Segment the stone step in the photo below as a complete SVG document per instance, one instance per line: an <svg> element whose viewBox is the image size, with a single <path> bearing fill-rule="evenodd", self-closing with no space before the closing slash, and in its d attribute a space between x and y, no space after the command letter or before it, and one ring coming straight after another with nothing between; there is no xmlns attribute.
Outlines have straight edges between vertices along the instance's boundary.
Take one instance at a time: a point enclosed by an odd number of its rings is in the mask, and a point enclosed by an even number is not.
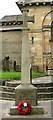
<svg viewBox="0 0 53 120"><path fill-rule="evenodd" d="M40 93L36 93L39 94L48 95L52 94L53 96L53 92L42 92Z"/></svg>
<svg viewBox="0 0 53 120"><path fill-rule="evenodd" d="M4 97L0 96L0 99L5 100L11 100L15 101L15 98Z"/></svg>
<svg viewBox="0 0 53 120"><path fill-rule="evenodd" d="M37 90L37 92L53 92L53 87L38 87Z"/></svg>
<svg viewBox="0 0 53 120"><path fill-rule="evenodd" d="M15 87L11 87L5 86L0 86L0 90L6 92L14 92L15 91Z"/></svg>
<svg viewBox="0 0 53 120"><path fill-rule="evenodd" d="M37 92L53 92L53 87L37 87ZM15 91L15 87L5 86L0 86L0 90L3 91L10 92L14 92Z"/></svg>
<svg viewBox="0 0 53 120"><path fill-rule="evenodd" d="M37 86L37 96L38 100L41 99L39 100L44 99L49 99L47 98L52 99L53 99L53 84L50 80L50 82L42 83L37 83L39 84L35 83L33 84L36 88ZM20 80L18 81L12 80L14 81L7 81L5 82L5 86L0 85L2 86L0 86L0 90L2 94L2 98L5 99L3 98L9 99L7 98L12 99L16 98L15 97L15 87L19 85L20 84Z"/></svg>
<svg viewBox="0 0 53 120"><path fill-rule="evenodd" d="M38 99L42 98L46 98L44 99L48 98L51 99L49 98L53 99L53 92L47 92L49 93L43 92L39 93L37 93L37 97Z"/></svg>
<svg viewBox="0 0 53 120"><path fill-rule="evenodd" d="M48 86L53 87L53 82L49 82L51 83L35 83L31 84L34 85L36 87L50 87Z"/></svg>
<svg viewBox="0 0 53 120"><path fill-rule="evenodd" d="M38 100L43 99L53 99L53 92L51 92L45 93L47 92L43 92L41 93L37 93L37 98ZM3 96L0 96L4 99L9 99L7 98L11 99L15 99L15 93L10 92L6 92L2 91L4 92L0 91L0 94Z"/></svg>
<svg viewBox="0 0 53 120"><path fill-rule="evenodd" d="M16 87L20 84L20 80L18 81L9 81L11 82L6 81L5 85L11 87Z"/></svg>
<svg viewBox="0 0 53 120"><path fill-rule="evenodd" d="M40 97L42 98L38 98L38 101L47 100L53 100L53 98L49 97L51 98L47 97L47 98L42 97L44 98Z"/></svg>
<svg viewBox="0 0 53 120"><path fill-rule="evenodd" d="M0 91L1 96L7 98L15 98L15 93L11 92L8 92Z"/></svg>

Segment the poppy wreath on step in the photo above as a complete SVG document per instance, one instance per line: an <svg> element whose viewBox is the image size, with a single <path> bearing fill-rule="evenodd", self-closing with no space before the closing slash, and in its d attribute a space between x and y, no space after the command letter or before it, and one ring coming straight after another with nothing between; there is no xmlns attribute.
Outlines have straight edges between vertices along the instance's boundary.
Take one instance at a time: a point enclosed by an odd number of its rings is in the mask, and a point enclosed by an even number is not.
<svg viewBox="0 0 53 120"><path fill-rule="evenodd" d="M30 103L25 100L21 100L23 101L19 101L21 102L19 103L17 108L19 113L20 114L24 114L22 115L29 114L31 112L32 108Z"/></svg>

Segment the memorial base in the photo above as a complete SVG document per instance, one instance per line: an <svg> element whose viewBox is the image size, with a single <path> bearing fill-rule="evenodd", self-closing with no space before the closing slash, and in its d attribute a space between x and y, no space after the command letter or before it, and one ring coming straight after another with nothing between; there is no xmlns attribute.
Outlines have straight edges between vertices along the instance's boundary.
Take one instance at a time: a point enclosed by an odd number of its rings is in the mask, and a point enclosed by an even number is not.
<svg viewBox="0 0 53 120"><path fill-rule="evenodd" d="M31 104L32 108L31 112L29 113L32 114L43 114L44 112L43 108L42 107L37 105L37 88L30 84L21 84L15 88L15 106L10 108L10 115L19 115L17 108L19 103L21 102L19 101L26 100Z"/></svg>
<svg viewBox="0 0 53 120"><path fill-rule="evenodd" d="M32 109L30 113L28 114L31 115L37 115L44 114L44 108L43 110L42 106L32 106ZM10 110L10 115L19 115L19 113L17 109L17 106L13 106L15 107L11 107Z"/></svg>
<svg viewBox="0 0 53 120"><path fill-rule="evenodd" d="M27 100L31 105L32 106L38 105L37 104L37 88L30 84L21 84L15 88L15 106L17 106L18 105L20 101L25 100Z"/></svg>

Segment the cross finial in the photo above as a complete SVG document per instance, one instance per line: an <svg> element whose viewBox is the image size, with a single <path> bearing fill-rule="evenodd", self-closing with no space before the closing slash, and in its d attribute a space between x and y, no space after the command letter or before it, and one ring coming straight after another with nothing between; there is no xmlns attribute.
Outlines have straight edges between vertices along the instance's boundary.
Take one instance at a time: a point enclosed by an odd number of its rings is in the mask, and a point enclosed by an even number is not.
<svg viewBox="0 0 53 120"><path fill-rule="evenodd" d="M26 18L28 18L27 13L28 12L30 11L27 9L22 9L23 15L23 27L27 27L27 25L28 19Z"/></svg>

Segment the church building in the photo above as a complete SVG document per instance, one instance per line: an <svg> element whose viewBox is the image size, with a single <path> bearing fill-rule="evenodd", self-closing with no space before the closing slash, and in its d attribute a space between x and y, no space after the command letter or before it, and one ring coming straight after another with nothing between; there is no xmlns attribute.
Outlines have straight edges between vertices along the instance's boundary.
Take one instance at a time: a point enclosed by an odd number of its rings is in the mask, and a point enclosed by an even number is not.
<svg viewBox="0 0 53 120"><path fill-rule="evenodd" d="M47 70L48 68L50 71L51 67L51 64L53 64L53 57L51 51L52 51L51 48L51 42L53 39L53 1L51 0L18 0L20 1L16 2L17 5L21 11L22 13L22 9L27 9L29 10L28 15L29 16L34 16L34 23L30 22L29 21L28 25L30 29L29 34L29 38L30 54L30 58L31 64L30 62L31 66L32 64L33 70L42 72ZM13 62L14 64L15 60L17 65L21 65L21 60L22 44L22 33L21 28L23 24L23 23L22 19L20 23L20 21L17 21L19 16L20 15L13 15L15 16L11 15L13 16L4 16L0 21L0 37L1 35L2 33L2 37L1 36L0 39L2 38L2 61L6 56L9 56L12 62Z"/></svg>

